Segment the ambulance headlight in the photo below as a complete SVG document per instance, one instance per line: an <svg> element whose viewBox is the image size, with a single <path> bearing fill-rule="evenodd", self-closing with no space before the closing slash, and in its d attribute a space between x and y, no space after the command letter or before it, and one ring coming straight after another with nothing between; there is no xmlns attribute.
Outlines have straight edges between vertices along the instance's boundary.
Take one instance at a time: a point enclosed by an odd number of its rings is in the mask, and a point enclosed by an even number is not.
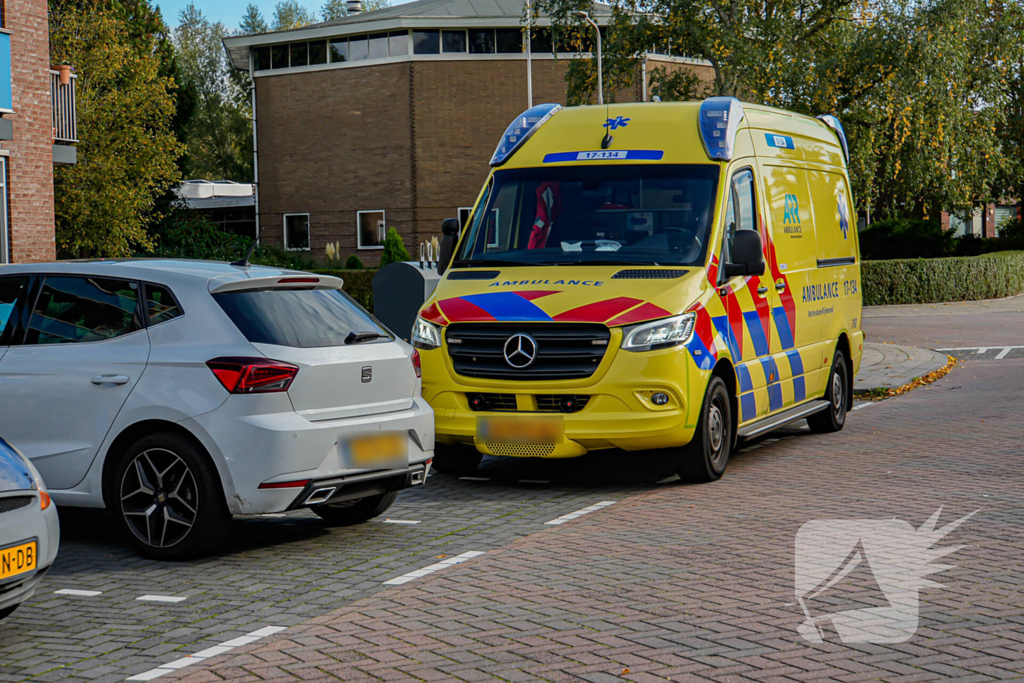
<svg viewBox="0 0 1024 683"><path fill-rule="evenodd" d="M696 316L692 311L681 315L652 322L633 326L625 328L623 337L622 348L629 351L645 351L669 347L685 343L689 340L693 332Z"/></svg>
<svg viewBox="0 0 1024 683"><path fill-rule="evenodd" d="M412 333L412 344L413 348L428 350L439 348L441 344L440 331L439 327L417 316Z"/></svg>

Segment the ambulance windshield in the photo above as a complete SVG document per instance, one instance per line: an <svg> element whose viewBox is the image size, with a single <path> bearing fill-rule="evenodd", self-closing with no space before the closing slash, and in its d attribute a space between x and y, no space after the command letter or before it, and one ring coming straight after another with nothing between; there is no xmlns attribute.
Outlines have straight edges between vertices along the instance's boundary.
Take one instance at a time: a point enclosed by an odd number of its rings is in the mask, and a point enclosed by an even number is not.
<svg viewBox="0 0 1024 683"><path fill-rule="evenodd" d="M717 165L600 165L501 170L494 173L493 182L476 213L470 219L467 233L452 266L456 267L499 265L575 265L598 264L695 265L703 263L712 222L719 170Z"/></svg>

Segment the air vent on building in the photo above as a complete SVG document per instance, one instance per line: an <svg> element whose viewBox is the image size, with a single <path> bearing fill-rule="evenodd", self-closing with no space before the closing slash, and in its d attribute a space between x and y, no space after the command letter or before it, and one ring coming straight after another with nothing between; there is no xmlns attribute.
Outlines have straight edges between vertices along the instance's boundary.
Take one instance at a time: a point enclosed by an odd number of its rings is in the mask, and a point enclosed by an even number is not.
<svg viewBox="0 0 1024 683"><path fill-rule="evenodd" d="M347 11L348 15L355 15L361 13L363 9L363 6L361 0L347 0Z"/></svg>

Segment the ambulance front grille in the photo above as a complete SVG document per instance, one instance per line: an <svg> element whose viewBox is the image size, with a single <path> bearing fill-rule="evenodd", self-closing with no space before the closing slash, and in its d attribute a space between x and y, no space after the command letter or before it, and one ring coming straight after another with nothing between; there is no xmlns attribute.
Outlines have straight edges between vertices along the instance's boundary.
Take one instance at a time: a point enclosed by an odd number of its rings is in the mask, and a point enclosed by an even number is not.
<svg viewBox="0 0 1024 683"><path fill-rule="evenodd" d="M675 279L684 276L688 271L680 269L667 270L661 269L629 269L619 271L612 275L612 279Z"/></svg>
<svg viewBox="0 0 1024 683"><path fill-rule="evenodd" d="M534 381L584 379L592 376L603 359L611 336L608 328L603 325L575 323L456 323L448 326L446 332L447 347L455 372L466 377L523 381ZM515 368L507 362L504 355L504 345L515 334L529 334L537 343L536 359L526 368Z"/></svg>

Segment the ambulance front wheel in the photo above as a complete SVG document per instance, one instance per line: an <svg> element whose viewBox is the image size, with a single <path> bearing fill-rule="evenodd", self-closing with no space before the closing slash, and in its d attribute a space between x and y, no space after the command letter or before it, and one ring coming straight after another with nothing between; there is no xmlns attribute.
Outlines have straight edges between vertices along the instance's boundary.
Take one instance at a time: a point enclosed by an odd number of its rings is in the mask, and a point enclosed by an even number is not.
<svg viewBox="0 0 1024 683"><path fill-rule="evenodd" d="M474 472L482 460L482 455L471 446L463 445L448 445L436 443L432 467L441 472L450 474L465 475Z"/></svg>
<svg viewBox="0 0 1024 683"><path fill-rule="evenodd" d="M812 432L819 433L830 433L840 431L844 426L848 408L849 381L847 365L843 353L837 349L834 354L834 358L825 395L830 404L828 408L816 413L806 419Z"/></svg>
<svg viewBox="0 0 1024 683"><path fill-rule="evenodd" d="M677 471L683 481L693 483L702 483L718 480L724 472L729 459L733 442L733 420L730 397L724 381L716 376L712 376L706 390L698 424L692 441L681 448L677 458Z"/></svg>

